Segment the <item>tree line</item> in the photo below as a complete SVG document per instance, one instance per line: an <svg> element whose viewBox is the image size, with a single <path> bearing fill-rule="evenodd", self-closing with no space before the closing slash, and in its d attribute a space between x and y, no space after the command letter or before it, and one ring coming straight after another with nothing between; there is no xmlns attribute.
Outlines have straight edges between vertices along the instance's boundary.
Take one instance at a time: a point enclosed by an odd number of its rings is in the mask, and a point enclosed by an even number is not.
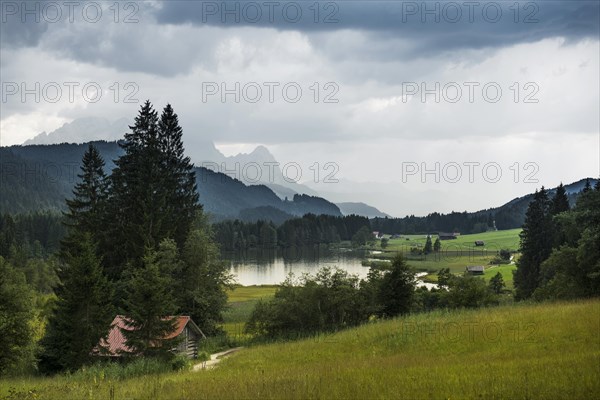
<svg viewBox="0 0 600 400"><path fill-rule="evenodd" d="M379 231L391 234L425 234L437 232L460 232L464 234L485 232L494 228L494 216L492 213L482 214L478 214L463 212L454 212L447 214L443 214L435 212L423 217L417 217L413 215L402 218L375 218L371 220L371 226L374 231Z"/></svg>
<svg viewBox="0 0 600 400"><path fill-rule="evenodd" d="M554 196L550 199L544 186L536 192L527 210L522 232L520 236L520 258L517 263L517 269L514 274L515 296L519 300L531 298L540 299L563 299L594 296L600 295L600 180L593 189L588 180L583 190L578 197L575 206L571 208L564 188L561 183Z"/></svg>
<svg viewBox="0 0 600 400"><path fill-rule="evenodd" d="M224 251L235 251L253 248L279 248L297 247L337 243L341 241L351 240L361 228L367 229L370 235L370 222L368 218L354 215L339 217L339 216L307 214L302 217L288 219L277 227L273 222L261 220L254 222L245 222L238 220L223 221L212 225L215 233L215 238Z"/></svg>

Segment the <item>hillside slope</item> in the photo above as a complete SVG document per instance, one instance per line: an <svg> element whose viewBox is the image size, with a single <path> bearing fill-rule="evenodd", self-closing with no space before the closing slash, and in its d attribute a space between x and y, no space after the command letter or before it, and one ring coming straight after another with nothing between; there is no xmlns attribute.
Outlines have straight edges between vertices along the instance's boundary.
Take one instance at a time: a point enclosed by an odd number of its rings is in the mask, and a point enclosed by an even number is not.
<svg viewBox="0 0 600 400"><path fill-rule="evenodd" d="M367 325L335 334L294 342L258 346L243 350L223 361L214 370L141 377L116 383L101 379L77 380L70 378L47 378L36 380L11 380L0 382L0 396L7 395L10 387L16 394L32 391L42 398L74 399L78 398L101 399L110 398L111 389L116 394L115 398L192 399L277 399L281 398L300 399L320 398L335 399L373 398L418 399L432 398L495 399L586 399L596 398L600 390L600 344L598 340L600 299L566 303L526 304L468 311L442 312L415 315L395 320Z"/></svg>

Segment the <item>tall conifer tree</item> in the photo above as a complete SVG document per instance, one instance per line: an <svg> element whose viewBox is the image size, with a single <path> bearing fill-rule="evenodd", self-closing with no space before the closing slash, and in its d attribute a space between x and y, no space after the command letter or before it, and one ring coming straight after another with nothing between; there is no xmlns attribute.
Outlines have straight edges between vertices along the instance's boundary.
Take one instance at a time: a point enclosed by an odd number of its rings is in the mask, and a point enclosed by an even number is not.
<svg viewBox="0 0 600 400"><path fill-rule="evenodd" d="M173 315L177 309L173 290L175 286L172 277L178 259L176 246L172 240L165 240L160 244L158 252L148 248L141 266L126 272L126 297L124 304L128 326L122 330L127 342L133 353L148 356L159 356L168 357L172 348L177 344L175 339L164 339L175 330L176 319L165 318Z"/></svg>
<svg viewBox="0 0 600 400"><path fill-rule="evenodd" d="M540 280L540 264L547 259L550 254L553 242L552 227L549 210L550 204L546 191L543 186L540 190L535 192L534 197L527 210L523 229L520 235L520 248L521 256L517 265L517 269L514 273L514 283L516 291L516 298L520 300L530 297L539 284Z"/></svg>
<svg viewBox="0 0 600 400"><path fill-rule="evenodd" d="M562 212L568 211L570 208L569 201L567 196L566 191L562 183L556 188L556 193L551 202L550 212L552 215L556 215Z"/></svg>
<svg viewBox="0 0 600 400"><path fill-rule="evenodd" d="M60 282L55 291L57 298L56 306L49 320L45 336L42 341L40 368L48 372L78 368L89 360L90 353L101 337L107 334L110 323L114 317L114 310L112 306L113 294L112 287L104 274L97 251L98 232L102 231L104 209L107 191L106 176L103 170L104 162L97 149L91 144L83 156L79 183L75 185L72 199L66 201L68 209L65 215L68 232L67 236L61 243L60 256L62 267L58 273Z"/></svg>
<svg viewBox="0 0 600 400"><path fill-rule="evenodd" d="M49 320L45 336L41 342L43 350L40 359L40 369L45 372L54 372L62 370L74 370L90 361L90 354L101 338L107 334L112 320L115 314L112 305L112 287L103 273L101 265L96 253L96 249L88 232L81 235L77 254L70 254L68 261L61 273L61 283L55 290L57 301L55 309Z"/></svg>
<svg viewBox="0 0 600 400"><path fill-rule="evenodd" d="M112 187L110 199L110 215L113 216L111 255L109 262L115 269L111 275L116 279L125 265L140 266L146 248L156 250L160 242L166 238L173 238L180 249L183 247L196 213L200 209L196 189L194 168L189 158L185 157L182 141L182 130L178 122L178 118L170 105L166 107L160 119L148 100L143 106L121 145L125 153L116 162L116 166L111 177Z"/></svg>

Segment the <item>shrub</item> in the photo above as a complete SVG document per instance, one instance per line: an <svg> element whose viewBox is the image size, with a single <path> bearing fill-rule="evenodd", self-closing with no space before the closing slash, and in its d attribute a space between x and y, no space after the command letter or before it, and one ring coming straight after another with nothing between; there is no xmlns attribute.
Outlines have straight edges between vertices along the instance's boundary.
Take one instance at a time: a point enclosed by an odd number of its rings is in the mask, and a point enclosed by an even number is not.
<svg viewBox="0 0 600 400"><path fill-rule="evenodd" d="M191 367L191 360L184 355L179 354L172 359L170 363L172 368L172 370L176 371L187 370Z"/></svg>

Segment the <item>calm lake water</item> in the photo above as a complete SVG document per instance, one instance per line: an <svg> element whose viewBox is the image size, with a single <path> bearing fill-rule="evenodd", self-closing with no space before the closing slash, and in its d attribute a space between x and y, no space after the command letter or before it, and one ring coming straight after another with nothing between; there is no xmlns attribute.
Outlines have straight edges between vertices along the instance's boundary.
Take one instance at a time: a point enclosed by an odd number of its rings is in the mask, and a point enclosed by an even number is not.
<svg viewBox="0 0 600 400"><path fill-rule="evenodd" d="M276 250L254 250L241 253L226 253L222 256L231 262L230 272L234 274L238 283L245 286L252 285L278 284L284 281L290 272L298 277L304 273L314 274L323 267L337 267L365 279L370 268L361 265L361 261L366 258L367 252L358 250L344 249L330 249L314 247L316 248L304 248Z"/></svg>
<svg viewBox="0 0 600 400"><path fill-rule="evenodd" d="M254 250L241 253L227 253L222 256L231 262L230 272L235 276L237 283L245 286L278 284L284 281L290 272L298 277L305 273L315 274L318 270L324 267L337 267L357 276L362 279L366 277L369 271L369 267L362 266L361 261L365 259L372 260L368 255L381 253L377 251L372 251L345 249L331 249L314 247L310 248L288 249L282 250ZM438 285L423 282L418 279L417 286L424 286L430 289ZM418 273L416 278L423 277L427 273Z"/></svg>

